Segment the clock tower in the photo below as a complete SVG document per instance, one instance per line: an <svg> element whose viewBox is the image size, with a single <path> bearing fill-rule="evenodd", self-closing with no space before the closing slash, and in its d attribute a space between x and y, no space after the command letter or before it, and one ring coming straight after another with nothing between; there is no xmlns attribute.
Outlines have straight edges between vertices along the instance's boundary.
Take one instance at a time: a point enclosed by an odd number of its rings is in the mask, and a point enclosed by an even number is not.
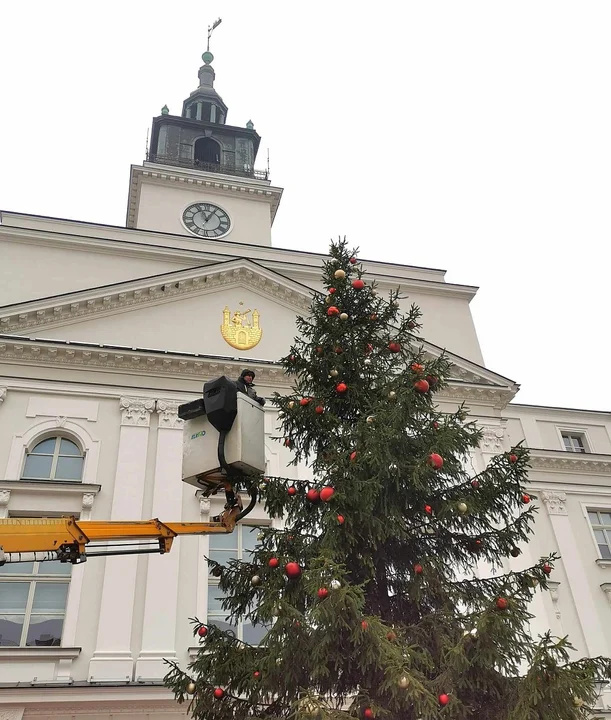
<svg viewBox="0 0 611 720"><path fill-rule="evenodd" d="M213 55L207 50L202 56L204 64L199 68L199 85L184 102L180 116L171 115L166 105L153 120L150 145L145 163L131 166L127 219L127 227L185 235L192 239L234 242L270 246L272 225L281 199L282 189L271 185L268 171L254 169L261 139L250 120L244 128L227 124L228 108L214 86L215 72L212 66Z"/></svg>

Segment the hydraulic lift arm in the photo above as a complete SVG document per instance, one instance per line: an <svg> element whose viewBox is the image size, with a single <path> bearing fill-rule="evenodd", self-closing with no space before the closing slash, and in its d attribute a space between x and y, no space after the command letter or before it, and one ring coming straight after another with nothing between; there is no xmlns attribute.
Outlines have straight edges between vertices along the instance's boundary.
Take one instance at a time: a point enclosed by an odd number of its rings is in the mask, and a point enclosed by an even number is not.
<svg viewBox="0 0 611 720"><path fill-rule="evenodd" d="M120 555L169 552L175 537L182 535L196 535L233 532L236 523L252 509L256 500L256 494L246 509L242 510L241 502L225 508L225 511L210 522L182 522L164 523L156 519L145 521L81 521L74 517L52 518L20 518L0 519L0 563L58 560L75 564L86 561L88 557L107 555ZM125 541L135 541L131 545ZM147 545L142 541L151 541ZM104 543L97 546L93 543Z"/></svg>

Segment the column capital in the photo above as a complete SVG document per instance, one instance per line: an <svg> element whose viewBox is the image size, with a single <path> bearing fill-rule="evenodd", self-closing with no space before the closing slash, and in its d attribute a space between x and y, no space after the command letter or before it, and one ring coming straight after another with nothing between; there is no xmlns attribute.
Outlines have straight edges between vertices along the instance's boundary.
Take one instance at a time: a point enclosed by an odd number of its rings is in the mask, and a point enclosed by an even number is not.
<svg viewBox="0 0 611 720"><path fill-rule="evenodd" d="M121 425L147 427L150 425L150 418L151 414L155 409L155 401L149 398L129 397L120 397L121 419Z"/></svg>
<svg viewBox="0 0 611 720"><path fill-rule="evenodd" d="M501 420L499 424L481 424L480 428L482 432L482 439L480 447L484 451L490 453L498 453L503 451L504 447L506 420Z"/></svg>
<svg viewBox="0 0 611 720"><path fill-rule="evenodd" d="M557 491L543 491L541 494L541 498L547 509L548 515L568 515L568 512L566 508L566 504L567 496L565 492Z"/></svg>
<svg viewBox="0 0 611 720"><path fill-rule="evenodd" d="M181 403L175 400L159 399L156 404L156 408L159 418L159 428L182 429L184 422L181 418L178 417L178 408Z"/></svg>

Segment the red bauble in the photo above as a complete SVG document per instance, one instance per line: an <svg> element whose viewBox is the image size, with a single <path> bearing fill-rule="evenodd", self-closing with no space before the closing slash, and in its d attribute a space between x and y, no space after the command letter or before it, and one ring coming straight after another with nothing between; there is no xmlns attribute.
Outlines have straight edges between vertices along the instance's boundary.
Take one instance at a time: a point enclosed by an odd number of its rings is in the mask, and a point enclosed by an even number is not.
<svg viewBox="0 0 611 720"><path fill-rule="evenodd" d="M297 490L295 486L291 486L287 489L287 493L291 496L295 496L297 494Z"/></svg>
<svg viewBox="0 0 611 720"><path fill-rule="evenodd" d="M357 451L353 451L350 455L350 459L351 461L355 461L357 456Z"/></svg>
<svg viewBox="0 0 611 720"><path fill-rule="evenodd" d="M372 313L370 316L370 320L373 321L377 320L378 318L378 317L377 313Z"/></svg>
<svg viewBox="0 0 611 720"><path fill-rule="evenodd" d="M331 486L326 486L321 489L320 494L320 499L324 502L329 502L334 493L334 488L330 487Z"/></svg>
<svg viewBox="0 0 611 720"><path fill-rule="evenodd" d="M339 525L343 525L345 521L345 519L343 515L339 514L337 516L337 521Z"/></svg>
<svg viewBox="0 0 611 720"><path fill-rule="evenodd" d="M309 398L304 397L299 400L301 406L307 406L310 402L310 398Z"/></svg>
<svg viewBox="0 0 611 720"><path fill-rule="evenodd" d="M208 631L208 630L205 626L201 626L198 630L198 633L199 637L204 637L207 635Z"/></svg>
<svg viewBox="0 0 611 720"><path fill-rule="evenodd" d="M343 349L339 346L338 346L334 348L334 350L336 354L340 354L343 353Z"/></svg>
<svg viewBox="0 0 611 720"><path fill-rule="evenodd" d="M397 638L397 636L395 632L393 631L389 631L386 636L387 638L390 642L394 642Z"/></svg>
<svg viewBox="0 0 611 720"><path fill-rule="evenodd" d="M368 343L366 347L366 353L368 354L372 352L374 348L372 344L370 343Z"/></svg>
<svg viewBox="0 0 611 720"><path fill-rule="evenodd" d="M415 574L422 574L423 570L423 569L422 565L418 564L415 564L414 566L414 570Z"/></svg>
<svg viewBox="0 0 611 720"><path fill-rule="evenodd" d="M364 631L365 630L368 628L368 624L367 621L363 620L361 623L361 627Z"/></svg>
<svg viewBox="0 0 611 720"><path fill-rule="evenodd" d="M224 694L225 694L223 689L221 688L215 688L214 693L213 693L215 698L218 699L219 699L223 698Z"/></svg>
<svg viewBox="0 0 611 720"><path fill-rule="evenodd" d="M312 488L307 491L306 496L307 500L314 503L319 501L320 497L319 491L314 488Z"/></svg>
<svg viewBox="0 0 611 720"><path fill-rule="evenodd" d="M409 321L408 323L408 327L409 329L413 329L417 326L416 325L413 321Z"/></svg>
<svg viewBox="0 0 611 720"><path fill-rule="evenodd" d="M273 568L277 568L279 564L279 560L277 558L273 557L268 561L268 563L269 567Z"/></svg>
<svg viewBox="0 0 611 720"><path fill-rule="evenodd" d="M543 566L543 572L548 575L551 574L552 570L552 567L547 563L546 562Z"/></svg>
<svg viewBox="0 0 611 720"><path fill-rule="evenodd" d="M372 720L370 719L374 718L374 714L370 707L364 709L364 717L368 720Z"/></svg>
<svg viewBox="0 0 611 720"><path fill-rule="evenodd" d="M531 500L530 496L527 494L523 494L522 497L522 502L525 504L529 504Z"/></svg>
<svg viewBox="0 0 611 720"><path fill-rule="evenodd" d="M322 355L324 351L324 349L322 346L318 346L316 349L316 351L318 355Z"/></svg>
<svg viewBox="0 0 611 720"><path fill-rule="evenodd" d="M433 510L431 506L427 504L424 507L425 512L428 514L432 514Z"/></svg>
<svg viewBox="0 0 611 720"><path fill-rule="evenodd" d="M292 444L292 440L289 438L285 438L284 440L284 444L286 447L290 447Z"/></svg>
<svg viewBox="0 0 611 720"><path fill-rule="evenodd" d="M509 462L513 464L514 463L516 463L518 459L517 455L513 454L512 453L509 457Z"/></svg>
<svg viewBox="0 0 611 720"><path fill-rule="evenodd" d="M327 310L327 315L330 316L336 316L340 314L340 313L339 309L335 306L330 306Z"/></svg>
<svg viewBox="0 0 611 720"><path fill-rule="evenodd" d="M401 348L401 347L400 343L396 342L391 342L388 344L388 348L390 352L396 353L400 352Z"/></svg>
<svg viewBox="0 0 611 720"><path fill-rule="evenodd" d="M352 283L352 287L355 289L360 290L364 288L365 284L363 280L359 279L355 279Z"/></svg>
<svg viewBox="0 0 611 720"><path fill-rule="evenodd" d="M318 589L317 594L319 599L324 599L328 596L329 592L327 588L322 587Z"/></svg>
<svg viewBox="0 0 611 720"><path fill-rule="evenodd" d="M260 677L260 672L258 671L254 671L253 676L255 679L259 679Z"/></svg>
<svg viewBox="0 0 611 720"><path fill-rule="evenodd" d="M509 604L507 599L503 597L499 597L496 601L496 606L499 610L503 610L507 609Z"/></svg>
<svg viewBox="0 0 611 720"><path fill-rule="evenodd" d="M425 379L428 381L430 386L432 387L436 386L438 382L438 378L434 376L430 375L427 375Z"/></svg>
<svg viewBox="0 0 611 720"><path fill-rule="evenodd" d="M433 426L435 429L439 429L440 426L438 422L434 421L436 422L433 422Z"/></svg>
<svg viewBox="0 0 611 720"><path fill-rule="evenodd" d="M297 359L295 355L291 355L289 356L289 360L291 363L295 363Z"/></svg>
<svg viewBox="0 0 611 720"><path fill-rule="evenodd" d="M441 469L444 463L443 458L437 453L430 453L428 460L429 464L435 469Z"/></svg>
<svg viewBox="0 0 611 720"><path fill-rule="evenodd" d="M449 702L450 697L446 694L440 694L438 698L440 705L443 706L447 705Z"/></svg>
<svg viewBox="0 0 611 720"><path fill-rule="evenodd" d="M418 392L425 393L429 391L430 387L428 381L423 379L420 379L414 383L414 387Z"/></svg>
<svg viewBox="0 0 611 720"><path fill-rule="evenodd" d="M291 579L297 579L301 574L301 568L298 563L294 562L290 562L285 565L284 571L287 577Z"/></svg>
<svg viewBox="0 0 611 720"><path fill-rule="evenodd" d="M343 393L347 391L347 389L348 389L346 384L342 382L341 382L336 385L336 391L339 393Z"/></svg>
<svg viewBox="0 0 611 720"><path fill-rule="evenodd" d="M353 256L353 257L350 258L349 261L351 264L356 264L357 262L357 258Z"/></svg>
<svg viewBox="0 0 611 720"><path fill-rule="evenodd" d="M418 374L420 374L424 372L424 367L422 364L416 363L412 363L411 368L412 371Z"/></svg>
<svg viewBox="0 0 611 720"><path fill-rule="evenodd" d="M475 479L471 481L471 484L472 488L477 489L478 489L480 485L478 480Z"/></svg>
<svg viewBox="0 0 611 720"><path fill-rule="evenodd" d="M323 414L324 412L324 408L322 405L318 405L317 407L316 405L315 412L318 414Z"/></svg>
<svg viewBox="0 0 611 720"><path fill-rule="evenodd" d="M329 295L330 294L334 294L336 292L336 288L332 287L328 290Z"/></svg>

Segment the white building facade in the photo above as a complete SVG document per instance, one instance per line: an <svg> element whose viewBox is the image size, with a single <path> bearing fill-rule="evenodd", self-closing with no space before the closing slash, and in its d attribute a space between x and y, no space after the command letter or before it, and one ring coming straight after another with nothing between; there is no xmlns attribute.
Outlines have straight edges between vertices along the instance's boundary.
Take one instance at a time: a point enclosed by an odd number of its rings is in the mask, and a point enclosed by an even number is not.
<svg viewBox="0 0 611 720"><path fill-rule="evenodd" d="M211 56L205 54L198 89L186 99L181 117L163 113L154 119L149 160L131 168L126 228L1 212L0 229L0 517L39 517L72 514L82 519L200 521L220 512L222 499L205 499L181 481L182 425L176 407L201 395L203 381L222 375L237 377L244 366L256 368L259 395L289 390L278 362L295 334L295 316L307 312L312 294L319 290L322 255L271 247L271 228L283 191L254 169L259 139L251 123L243 129L226 125L227 108L214 89ZM259 506L232 536L182 538L169 554L93 558L81 565L28 563L0 566L0 718L179 720L187 715L162 685L168 658L186 665L196 648L188 618L222 621L204 556L239 557L257 537L249 527L268 522ZM569 634L579 656L611 655L611 413L519 405L517 384L485 368L469 306L477 288L447 283L441 270L365 261L365 268L382 292L398 287L423 309L427 352L435 356L445 347L454 363L453 383L438 399L448 411L464 400L484 430L484 442L472 459L473 471L482 470L492 456L523 440L532 451L531 489L540 507L534 540L507 566L517 569L555 550L563 556L552 576L552 591L535 597L533 633ZM287 467L290 451L269 439L265 444L268 473L305 478L302 468ZM265 409L266 433L274 434L277 414L269 402ZM600 716L611 716L611 691L600 695ZM236 627L239 637L253 640L253 627Z"/></svg>

